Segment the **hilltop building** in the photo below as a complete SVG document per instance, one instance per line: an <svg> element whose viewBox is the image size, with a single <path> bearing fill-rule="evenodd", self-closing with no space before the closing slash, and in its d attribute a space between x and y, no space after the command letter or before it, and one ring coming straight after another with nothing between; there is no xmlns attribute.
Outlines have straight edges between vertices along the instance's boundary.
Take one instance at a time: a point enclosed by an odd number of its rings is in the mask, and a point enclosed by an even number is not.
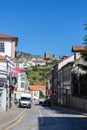
<svg viewBox="0 0 87 130"><path fill-rule="evenodd" d="M45 59L50 59L51 57L50 52L45 52L44 55Z"/></svg>

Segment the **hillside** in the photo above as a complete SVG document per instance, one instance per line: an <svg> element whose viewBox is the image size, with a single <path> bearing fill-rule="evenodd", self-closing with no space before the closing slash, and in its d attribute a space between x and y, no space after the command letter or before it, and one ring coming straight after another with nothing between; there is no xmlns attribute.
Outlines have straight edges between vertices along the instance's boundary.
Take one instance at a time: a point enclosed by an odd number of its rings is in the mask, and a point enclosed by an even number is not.
<svg viewBox="0 0 87 130"><path fill-rule="evenodd" d="M30 60L32 58L41 58L41 56L35 55L33 55L29 53L21 52L17 51L16 54L16 59L18 60L22 60L24 58L28 60Z"/></svg>
<svg viewBox="0 0 87 130"><path fill-rule="evenodd" d="M42 68L36 67L32 67L30 71L29 70L29 74L30 84L33 85L46 85L46 82L49 75L51 71L51 68Z"/></svg>
<svg viewBox="0 0 87 130"><path fill-rule="evenodd" d="M27 69L30 82L31 85L46 85L46 83L47 79L51 72L52 67L59 62L59 60L54 58L50 60L52 61L50 62L49 62L48 58L45 66L36 65L38 66L32 66L28 68L25 69ZM28 61L32 59L33 58L43 58L45 57L37 56L39 55L35 56L34 56L28 53L22 52L17 52L16 57L17 61L21 62L26 61Z"/></svg>

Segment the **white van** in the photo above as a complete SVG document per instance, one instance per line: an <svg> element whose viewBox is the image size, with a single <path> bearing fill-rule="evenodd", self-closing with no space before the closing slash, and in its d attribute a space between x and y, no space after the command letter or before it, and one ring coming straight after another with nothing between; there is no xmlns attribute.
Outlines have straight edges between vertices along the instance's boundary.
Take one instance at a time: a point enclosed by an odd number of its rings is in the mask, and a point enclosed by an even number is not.
<svg viewBox="0 0 87 130"><path fill-rule="evenodd" d="M23 93L20 98L19 101L19 107L24 107L31 108L31 95L28 93Z"/></svg>

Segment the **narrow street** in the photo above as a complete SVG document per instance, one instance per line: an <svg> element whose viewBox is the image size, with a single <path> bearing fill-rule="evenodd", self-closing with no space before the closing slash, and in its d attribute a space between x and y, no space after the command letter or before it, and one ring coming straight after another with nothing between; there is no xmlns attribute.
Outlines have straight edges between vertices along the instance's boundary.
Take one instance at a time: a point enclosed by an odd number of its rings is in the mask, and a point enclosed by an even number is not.
<svg viewBox="0 0 87 130"><path fill-rule="evenodd" d="M51 108L47 107L44 107L38 104L39 103L35 103L33 104L31 109L27 109L24 115L20 116L22 117L18 119L17 122L15 122L11 125L3 129L6 130L50 130L48 129L53 130L87 130L87 117L83 115L79 114L78 114L74 111L69 110L61 108L49 107Z"/></svg>

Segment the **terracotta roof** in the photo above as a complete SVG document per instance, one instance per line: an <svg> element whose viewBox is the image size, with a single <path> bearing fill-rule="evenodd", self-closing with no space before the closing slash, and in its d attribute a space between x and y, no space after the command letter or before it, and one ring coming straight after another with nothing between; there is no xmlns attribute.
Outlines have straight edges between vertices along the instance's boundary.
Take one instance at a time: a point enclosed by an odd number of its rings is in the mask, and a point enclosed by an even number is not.
<svg viewBox="0 0 87 130"><path fill-rule="evenodd" d="M0 40L9 40L17 42L16 43L16 45L17 47L18 37L12 36L5 34L0 33Z"/></svg>
<svg viewBox="0 0 87 130"><path fill-rule="evenodd" d="M0 60L6 60L6 57L5 57L1 55L0 56Z"/></svg>
<svg viewBox="0 0 87 130"><path fill-rule="evenodd" d="M38 91L39 89L39 87L35 85L30 85L29 88L30 91Z"/></svg>
<svg viewBox="0 0 87 130"><path fill-rule="evenodd" d="M35 91L42 90L46 90L46 86L33 85L30 85L29 88L31 91Z"/></svg>
<svg viewBox="0 0 87 130"><path fill-rule="evenodd" d="M83 51L87 48L84 46L73 46L72 48L72 52L78 52Z"/></svg>
<svg viewBox="0 0 87 130"><path fill-rule="evenodd" d="M46 86L41 86L41 88L40 86L41 90L46 90Z"/></svg>
<svg viewBox="0 0 87 130"><path fill-rule="evenodd" d="M62 61L67 59L69 56L64 56L60 59L62 59Z"/></svg>

